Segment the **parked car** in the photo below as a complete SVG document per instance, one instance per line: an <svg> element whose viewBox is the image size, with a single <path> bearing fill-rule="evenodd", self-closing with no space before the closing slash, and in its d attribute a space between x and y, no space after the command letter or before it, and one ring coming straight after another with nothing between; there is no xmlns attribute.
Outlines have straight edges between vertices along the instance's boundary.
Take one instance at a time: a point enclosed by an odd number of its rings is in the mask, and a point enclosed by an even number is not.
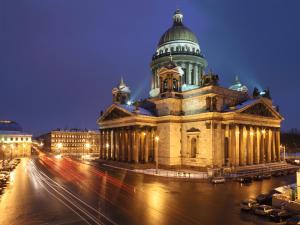
<svg viewBox="0 0 300 225"><path fill-rule="evenodd" d="M248 184L252 182L252 178L250 177L242 177L238 179L239 182L244 184Z"/></svg>
<svg viewBox="0 0 300 225"><path fill-rule="evenodd" d="M263 174L263 179L270 179L271 177L271 173L265 173L267 174Z"/></svg>
<svg viewBox="0 0 300 225"><path fill-rule="evenodd" d="M275 209L268 205L261 205L257 207L254 211L254 212L256 215L267 216Z"/></svg>
<svg viewBox="0 0 300 225"><path fill-rule="evenodd" d="M286 220L292 216L292 214L286 210L284 209L275 209L270 213L269 217L272 221L276 222L280 222L280 223Z"/></svg>
<svg viewBox="0 0 300 225"><path fill-rule="evenodd" d="M256 197L256 201L260 204L271 204L272 200L272 194L261 194Z"/></svg>
<svg viewBox="0 0 300 225"><path fill-rule="evenodd" d="M255 199L248 199L243 201L242 201L240 205L241 209L242 210L247 211L254 210L255 208L259 206L259 205Z"/></svg>
<svg viewBox="0 0 300 225"><path fill-rule="evenodd" d="M220 177L216 177L212 178L211 182L214 184L222 183L226 183L224 182L226 181L224 177L218 176Z"/></svg>
<svg viewBox="0 0 300 225"><path fill-rule="evenodd" d="M258 181L259 181L263 180L263 176L261 175L257 175L253 177L253 180Z"/></svg>
<svg viewBox="0 0 300 225"><path fill-rule="evenodd" d="M300 215L294 215L296 216L292 216L292 217L287 219L286 222L287 225L299 225L300 223Z"/></svg>

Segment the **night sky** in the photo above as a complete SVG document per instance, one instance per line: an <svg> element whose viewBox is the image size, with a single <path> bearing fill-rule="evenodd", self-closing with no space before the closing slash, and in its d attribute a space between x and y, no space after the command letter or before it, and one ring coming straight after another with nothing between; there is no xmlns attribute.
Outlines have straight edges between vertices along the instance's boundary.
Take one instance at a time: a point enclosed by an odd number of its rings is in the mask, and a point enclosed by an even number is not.
<svg viewBox="0 0 300 225"><path fill-rule="evenodd" d="M196 33L200 42L200 46L212 70L219 75L222 86L229 86L234 80L235 75L239 76L241 81L247 85L252 93L253 87L270 88L272 97L285 118L282 129L300 128L299 86L300 82L299 64L300 56L300 0L294 0L172 0L25 0L0 0L0 93L1 99L0 118L14 120L20 123L26 131L36 134L58 128L97 128L96 121L100 111L105 109L111 102L111 89L118 84L122 75L131 88L134 96L144 98L148 96L151 75L149 65L160 36L172 25L172 16L177 7L184 13L184 23Z"/></svg>

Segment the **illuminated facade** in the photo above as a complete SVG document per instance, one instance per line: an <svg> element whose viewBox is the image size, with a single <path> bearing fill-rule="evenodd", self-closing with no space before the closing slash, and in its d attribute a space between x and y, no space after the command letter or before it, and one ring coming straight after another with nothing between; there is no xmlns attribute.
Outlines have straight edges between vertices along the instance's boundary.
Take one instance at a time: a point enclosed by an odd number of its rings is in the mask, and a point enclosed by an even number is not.
<svg viewBox="0 0 300 225"><path fill-rule="evenodd" d="M99 155L99 132L97 131L86 130L74 129L66 130L58 129L50 132L46 134L42 135L37 138L39 142L43 143L43 149L54 154L71 155L75 156L90 155L92 156Z"/></svg>
<svg viewBox="0 0 300 225"><path fill-rule="evenodd" d="M159 50L164 46L168 46L176 42L185 45L186 41L195 43L197 39L192 35L190 30L173 28L182 25L182 14L177 10L174 17L174 26L164 34L159 43L158 58L154 58L151 65L152 69L157 59L161 60L158 68L152 76L152 84L149 98L131 105L113 100L113 104L103 112L97 121L100 128L100 158L105 159L137 163L146 163L158 160L158 164L172 166L216 167L253 165L280 161L280 126L283 119L273 104L268 91L261 93L256 89L251 96L247 93L247 88L237 81L230 89L219 86L219 76L211 72L206 74L202 71L207 63L201 55L194 55L197 64L201 65L201 69L196 70L184 70L181 61L173 55L171 47L171 55ZM191 52L183 51L177 56L190 58ZM193 52L200 54L200 47L194 46ZM194 85L188 89L187 85Z"/></svg>
<svg viewBox="0 0 300 225"><path fill-rule="evenodd" d="M32 137L32 135L24 133L21 128L19 124L13 121L6 120L2 120L1 122L0 120L0 129L1 159L7 159L19 157L27 157L31 155Z"/></svg>

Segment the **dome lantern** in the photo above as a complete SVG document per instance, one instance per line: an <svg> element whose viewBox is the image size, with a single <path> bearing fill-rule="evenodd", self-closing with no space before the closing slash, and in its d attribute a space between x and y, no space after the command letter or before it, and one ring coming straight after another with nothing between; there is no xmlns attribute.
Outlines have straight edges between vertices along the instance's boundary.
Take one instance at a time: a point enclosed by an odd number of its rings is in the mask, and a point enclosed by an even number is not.
<svg viewBox="0 0 300 225"><path fill-rule="evenodd" d="M183 15L178 8L174 14L173 18L174 22L174 25L178 25L182 24L183 20Z"/></svg>

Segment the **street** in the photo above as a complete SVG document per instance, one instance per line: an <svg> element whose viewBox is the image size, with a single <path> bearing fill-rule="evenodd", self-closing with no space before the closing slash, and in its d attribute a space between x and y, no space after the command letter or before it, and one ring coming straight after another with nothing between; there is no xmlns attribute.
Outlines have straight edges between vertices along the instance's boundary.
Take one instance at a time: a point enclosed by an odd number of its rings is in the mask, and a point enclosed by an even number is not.
<svg viewBox="0 0 300 225"><path fill-rule="evenodd" d="M10 183L0 198L0 224L4 225L67 224L161 224L180 225L184 224L225 225L242 224L240 225L259 224L264 222L254 216L240 213L239 203L245 198L254 197L259 194L267 192L276 187L295 182L295 176L280 177L262 181L258 181L246 186L240 184L236 182L229 182L225 184L213 185L207 182L192 180L180 180L156 177L103 167L97 167L75 161L69 158L55 158L41 153L37 158L23 159L11 175Z"/></svg>

